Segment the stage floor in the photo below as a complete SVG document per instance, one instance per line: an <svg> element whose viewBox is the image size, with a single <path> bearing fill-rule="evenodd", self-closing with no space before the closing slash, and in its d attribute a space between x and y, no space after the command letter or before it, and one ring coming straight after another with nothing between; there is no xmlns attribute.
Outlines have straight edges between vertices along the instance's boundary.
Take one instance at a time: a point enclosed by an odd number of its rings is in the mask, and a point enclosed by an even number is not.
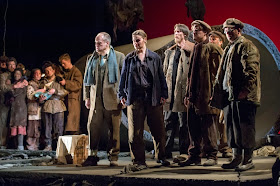
<svg viewBox="0 0 280 186"><path fill-rule="evenodd" d="M255 157L254 159L255 169L250 170L243 172L236 172L233 170L225 170L220 167L223 163L227 162L227 158L218 158L218 165L209 167L197 166L193 166L181 167L176 164L172 164L168 167L159 166L151 157L151 155L146 155L147 159L147 164L149 168L141 171L126 174L122 173L123 167L131 163L130 157L120 157L118 162L120 166L114 167L109 167L109 161L105 159L98 162L98 166L86 167L81 167L69 164L67 165L31 166L27 164L0 169L0 185L145 185L226 185L267 185L272 186L272 173L271 169L276 159L275 157ZM207 159L203 158L202 163Z"/></svg>

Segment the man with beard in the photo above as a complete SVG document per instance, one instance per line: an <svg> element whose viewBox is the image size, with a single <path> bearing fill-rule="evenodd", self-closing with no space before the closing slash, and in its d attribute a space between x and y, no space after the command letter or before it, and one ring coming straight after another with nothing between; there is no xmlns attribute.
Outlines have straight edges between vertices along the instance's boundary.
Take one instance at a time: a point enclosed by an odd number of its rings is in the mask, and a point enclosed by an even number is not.
<svg viewBox="0 0 280 186"><path fill-rule="evenodd" d="M183 101L186 93L186 88L188 80L190 58L192 54L193 50L194 44L187 40L189 35L189 29L186 25L182 24L176 24L174 27L174 39L176 44L165 51L165 57L163 67L163 71L166 78L167 85L168 89L168 98L163 108L164 110L164 120L167 137L165 149L167 158L172 158L172 153L175 135L179 126L179 150L180 154L188 154L189 140L187 125L187 110L185 106Z"/></svg>

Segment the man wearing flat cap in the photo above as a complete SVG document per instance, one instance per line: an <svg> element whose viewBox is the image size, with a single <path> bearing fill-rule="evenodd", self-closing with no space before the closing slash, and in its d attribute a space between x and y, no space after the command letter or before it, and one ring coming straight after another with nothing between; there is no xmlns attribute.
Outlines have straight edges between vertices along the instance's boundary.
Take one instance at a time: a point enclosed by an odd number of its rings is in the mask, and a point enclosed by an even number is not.
<svg viewBox="0 0 280 186"><path fill-rule="evenodd" d="M255 119L257 106L260 105L261 90L260 73L260 55L258 50L254 44L249 40L242 36L242 30L244 25L240 20L233 18L228 18L223 24L223 28L229 43L224 52L218 72L214 89L214 93L211 105L224 110L225 120L227 131L227 137L229 146L233 149L233 158L231 162L227 164L223 164L221 168L228 169L234 169L237 171L243 171L254 168L252 160L253 149L255 144Z"/></svg>
<svg viewBox="0 0 280 186"><path fill-rule="evenodd" d="M217 31L211 31L209 34L209 42L217 45L222 48L223 44L225 41L225 37L221 32Z"/></svg>
<svg viewBox="0 0 280 186"><path fill-rule="evenodd" d="M211 108L209 105L212 89L216 74L222 54L222 50L216 45L208 42L208 35L212 28L206 23L200 20L196 20L191 23L193 34L193 38L196 42L196 43L191 61L189 75L189 83L187 88L187 92L185 100L185 104L188 109L188 125L191 138L191 145L189 149L189 156L187 161L178 163L182 166L186 166L194 164L196 165L201 163L201 143L203 139L204 147L207 160L203 165L206 166L212 166L217 164L217 154L218 150L217 143L217 136L216 123L218 119L219 110L215 108Z"/></svg>
<svg viewBox="0 0 280 186"><path fill-rule="evenodd" d="M224 114L222 110L221 110L219 115L219 119L217 123L218 135L219 144L218 147L219 152L223 153L222 154L222 157L227 158L231 158L232 156L232 149L228 147L227 140L226 129L224 119ZM209 42L215 44L220 47L221 50L223 51L222 47L224 42L225 42L225 35L218 31L211 31L209 34Z"/></svg>

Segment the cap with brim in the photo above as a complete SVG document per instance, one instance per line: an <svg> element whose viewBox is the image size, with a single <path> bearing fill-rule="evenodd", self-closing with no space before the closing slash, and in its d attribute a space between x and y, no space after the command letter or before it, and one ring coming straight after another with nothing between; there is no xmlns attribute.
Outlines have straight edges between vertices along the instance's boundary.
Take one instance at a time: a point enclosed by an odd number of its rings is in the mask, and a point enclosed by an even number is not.
<svg viewBox="0 0 280 186"><path fill-rule="evenodd" d="M209 37L211 35L219 37L222 41L223 42L225 42L225 37L221 32L217 31L212 31L209 33Z"/></svg>
<svg viewBox="0 0 280 186"><path fill-rule="evenodd" d="M228 28L238 28L243 29L244 25L240 20L233 18L228 18L223 24L223 29L227 27Z"/></svg>
<svg viewBox="0 0 280 186"><path fill-rule="evenodd" d="M211 26L210 26L205 22L200 20L196 20L192 22L191 25L192 26L196 24L201 25L203 28L207 33L211 32L212 28L211 30Z"/></svg>

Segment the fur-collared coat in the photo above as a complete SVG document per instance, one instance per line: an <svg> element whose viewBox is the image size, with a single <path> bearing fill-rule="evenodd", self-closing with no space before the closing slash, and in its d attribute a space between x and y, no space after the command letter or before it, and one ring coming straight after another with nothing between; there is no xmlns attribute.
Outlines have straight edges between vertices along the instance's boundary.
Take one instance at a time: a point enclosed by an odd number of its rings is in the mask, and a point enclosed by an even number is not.
<svg viewBox="0 0 280 186"><path fill-rule="evenodd" d="M69 92L68 96L66 98L68 114L67 118L67 122L65 127L65 131L79 131L80 123L80 119L81 105L80 101L81 97L81 92L83 80L83 76L80 71L77 67L73 66L71 69L65 72L65 79L66 83L64 88Z"/></svg>
<svg viewBox="0 0 280 186"><path fill-rule="evenodd" d="M190 67L190 57L192 53L192 51L186 51L182 49L180 49L181 54L179 60L176 81L174 93L174 102L172 110L172 112L187 112L186 108L184 104L184 99L186 94L186 90L188 81L188 75ZM165 57L163 65L163 71L166 78L167 85L168 89L168 99L166 100L166 104L162 108L166 111L170 110L170 106L172 93L172 79L173 67L175 52L176 52L175 48L172 49L167 49L165 52Z"/></svg>
<svg viewBox="0 0 280 186"><path fill-rule="evenodd" d="M242 36L240 36L238 40L234 43L230 44L225 48L224 52L218 72L216 78L213 98L211 102L211 105L217 108L223 109L227 105L229 101L238 100L238 96L241 91L248 91L247 97L245 100L253 103L260 106L261 92L260 69L260 54L258 50L254 44L249 40ZM226 83L229 85L230 89L228 93L223 90L223 81L227 69L232 72ZM229 54L230 45L234 45L232 49ZM228 59L225 58L229 52Z"/></svg>
<svg viewBox="0 0 280 186"><path fill-rule="evenodd" d="M197 56L195 56L196 51L199 44L196 45L195 48L192 60L192 63L196 63L196 69L192 64L192 71L190 79L191 82L188 92L189 101L194 104L197 114L201 115L206 114L219 114L219 110L210 106L210 100L212 96L212 92L215 79L220 62L223 51L220 47L214 44L210 43L202 43L201 50Z"/></svg>

